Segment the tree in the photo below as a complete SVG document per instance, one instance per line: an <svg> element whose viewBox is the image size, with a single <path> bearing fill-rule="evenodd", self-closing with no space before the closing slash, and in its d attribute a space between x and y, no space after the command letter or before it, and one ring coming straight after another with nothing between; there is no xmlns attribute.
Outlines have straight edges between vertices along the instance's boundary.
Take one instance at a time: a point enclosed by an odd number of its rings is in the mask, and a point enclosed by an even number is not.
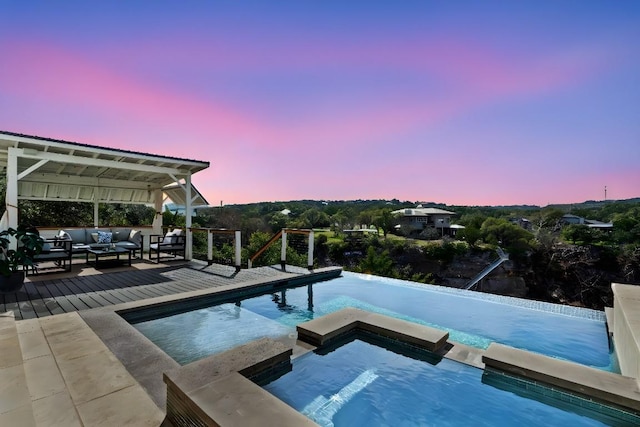
<svg viewBox="0 0 640 427"><path fill-rule="evenodd" d="M268 223L271 228L272 232L275 233L286 227L289 219L287 216L279 212L272 215Z"/></svg>
<svg viewBox="0 0 640 427"><path fill-rule="evenodd" d="M465 240L471 247L475 247L476 242L481 238L481 233L480 229L472 225L471 225L457 232L457 237Z"/></svg>
<svg viewBox="0 0 640 427"><path fill-rule="evenodd" d="M382 253L378 254L373 246L368 246L366 257L361 262L358 268L362 273L373 274L384 276L393 277L393 261L390 257L388 251L382 251Z"/></svg>
<svg viewBox="0 0 640 427"><path fill-rule="evenodd" d="M373 218L373 222L378 228L382 229L385 239L389 232L393 231L395 226L396 218L392 213L391 209L386 208L381 210L378 215Z"/></svg>
<svg viewBox="0 0 640 427"><path fill-rule="evenodd" d="M587 225L579 224L572 224L565 226L562 232L563 237L573 243L581 242L583 244L590 244L593 240L593 236L591 230Z"/></svg>
<svg viewBox="0 0 640 427"><path fill-rule="evenodd" d="M330 219L328 215L316 208L312 208L305 211L300 217L300 226L303 228L309 228L326 227L330 225Z"/></svg>
<svg viewBox="0 0 640 427"><path fill-rule="evenodd" d="M530 243L533 237L531 233L505 219L491 218L487 218L483 223L480 229L483 240L488 243L494 245L499 245L504 247L510 252L521 252L531 248Z"/></svg>

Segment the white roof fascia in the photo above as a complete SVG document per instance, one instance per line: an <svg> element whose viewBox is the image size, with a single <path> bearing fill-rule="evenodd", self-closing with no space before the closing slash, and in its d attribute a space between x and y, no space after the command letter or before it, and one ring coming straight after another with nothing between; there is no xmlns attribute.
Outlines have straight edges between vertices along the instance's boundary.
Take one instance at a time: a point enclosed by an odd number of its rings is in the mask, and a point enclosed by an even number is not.
<svg viewBox="0 0 640 427"><path fill-rule="evenodd" d="M31 152L31 150L17 149L23 151L17 155L20 157L41 160L53 161L61 163L78 164L88 166L93 166L107 168L133 170L142 172L163 173L171 175L183 175L189 172L174 168L165 167L118 161L72 155L60 154L48 152L38 152L40 151Z"/></svg>

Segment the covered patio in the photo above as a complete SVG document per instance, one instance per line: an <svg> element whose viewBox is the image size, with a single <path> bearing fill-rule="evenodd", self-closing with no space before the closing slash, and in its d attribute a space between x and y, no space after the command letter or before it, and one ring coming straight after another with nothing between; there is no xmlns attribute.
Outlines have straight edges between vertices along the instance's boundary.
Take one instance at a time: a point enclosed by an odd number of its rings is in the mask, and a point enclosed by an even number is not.
<svg viewBox="0 0 640 427"><path fill-rule="evenodd" d="M185 207L186 229L186 244L185 259L192 259L192 240L191 227L193 206L209 205L192 184L192 175L209 167L209 162L102 147L60 140L0 131L0 164L6 172L6 210L0 221L0 229L15 228L19 225L18 201L26 200L88 202L94 205L94 227L102 226L98 213L100 203L142 204L154 207L155 213L151 234L162 234L162 207L165 200L169 199Z"/></svg>

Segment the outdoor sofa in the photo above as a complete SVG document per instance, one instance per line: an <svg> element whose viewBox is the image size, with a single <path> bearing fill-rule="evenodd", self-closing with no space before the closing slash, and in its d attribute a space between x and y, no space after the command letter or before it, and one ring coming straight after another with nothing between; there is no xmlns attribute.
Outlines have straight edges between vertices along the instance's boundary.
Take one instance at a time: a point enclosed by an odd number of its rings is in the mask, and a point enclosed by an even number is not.
<svg viewBox="0 0 640 427"><path fill-rule="evenodd" d="M143 242L143 237L140 230L136 230L132 228L118 227L112 228L83 228L63 229L59 231L56 237L59 240L71 240L71 246L73 254L85 253L89 248L103 248L113 245L131 250L133 256L136 256L136 251L140 251L140 258L142 258Z"/></svg>

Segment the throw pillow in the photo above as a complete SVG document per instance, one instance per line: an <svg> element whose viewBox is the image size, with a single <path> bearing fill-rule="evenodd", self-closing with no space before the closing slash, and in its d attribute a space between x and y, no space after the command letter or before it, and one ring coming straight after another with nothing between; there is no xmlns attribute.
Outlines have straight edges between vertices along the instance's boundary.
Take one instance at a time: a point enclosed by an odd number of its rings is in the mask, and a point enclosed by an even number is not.
<svg viewBox="0 0 640 427"><path fill-rule="evenodd" d="M141 231L139 230L131 230L128 240L133 243L134 243L139 246L141 246L142 242L142 238Z"/></svg>
<svg viewBox="0 0 640 427"><path fill-rule="evenodd" d="M177 238L176 231L174 230L175 231L167 232L165 235L163 239L162 244L172 244L176 242Z"/></svg>
<svg viewBox="0 0 640 427"><path fill-rule="evenodd" d="M98 232L94 232L96 233L91 233L91 237L92 237L94 243L98 243L98 239L99 235Z"/></svg>
<svg viewBox="0 0 640 427"><path fill-rule="evenodd" d="M120 232L112 232L112 240L113 242L117 242L120 241Z"/></svg>
<svg viewBox="0 0 640 427"><path fill-rule="evenodd" d="M54 245L58 247L63 246L65 245L61 242L64 240L72 240L70 235L61 229L56 237L55 235L55 240Z"/></svg>
<svg viewBox="0 0 640 427"><path fill-rule="evenodd" d="M111 243L112 239L112 233L110 232L106 232L98 231L98 239L97 243L100 244L106 244Z"/></svg>

